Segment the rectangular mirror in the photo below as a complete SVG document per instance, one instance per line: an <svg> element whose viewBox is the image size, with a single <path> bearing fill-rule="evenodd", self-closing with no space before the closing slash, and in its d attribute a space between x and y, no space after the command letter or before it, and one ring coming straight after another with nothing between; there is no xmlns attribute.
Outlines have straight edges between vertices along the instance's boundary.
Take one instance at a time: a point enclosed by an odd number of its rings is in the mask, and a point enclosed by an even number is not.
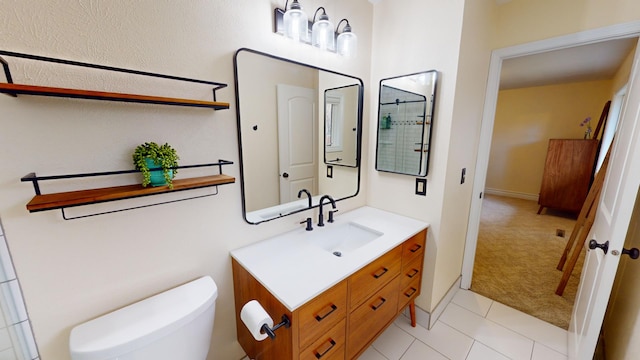
<svg viewBox="0 0 640 360"><path fill-rule="evenodd" d="M380 171L419 176L424 176L428 175L431 136L434 117L437 74L436 70L383 79L380 82L376 154L376 170Z"/></svg>
<svg viewBox="0 0 640 360"><path fill-rule="evenodd" d="M234 56L235 79L243 213L246 221L255 224L296 213L318 205L321 196L327 194L338 200L357 195L359 191L363 84L358 78L323 69L248 49L239 49ZM327 120L332 128L329 143L333 148L326 152L327 130ZM306 194L301 190L307 190L311 198L310 203Z"/></svg>
<svg viewBox="0 0 640 360"><path fill-rule="evenodd" d="M325 90L324 99L325 108L324 111L325 116L324 129L324 158L325 164L354 167L358 166L358 161L357 150L358 144L357 139L359 112L358 105L359 85L351 85L349 86L334 88Z"/></svg>

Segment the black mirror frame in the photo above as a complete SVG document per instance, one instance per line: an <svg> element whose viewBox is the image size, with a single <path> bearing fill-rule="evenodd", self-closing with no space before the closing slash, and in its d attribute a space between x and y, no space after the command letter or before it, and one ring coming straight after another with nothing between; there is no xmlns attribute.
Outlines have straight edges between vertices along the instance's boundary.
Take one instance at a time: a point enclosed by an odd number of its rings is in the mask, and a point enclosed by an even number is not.
<svg viewBox="0 0 640 360"><path fill-rule="evenodd" d="M437 85L439 74L438 70L428 70L392 77L384 78L379 81L379 85L378 108L376 126L376 141L375 164L376 171L398 174L413 176L424 177L428 176L431 151L431 146L436 107L436 103ZM415 173L399 172L380 169L378 167L378 158L380 137L381 101L383 81L412 76L423 74L432 72L434 77L433 87L433 91L431 95L431 100L432 104L431 111L431 115L429 132L427 140L428 140L426 151L425 166L424 173L419 172ZM424 139L425 124L422 129L422 138Z"/></svg>
<svg viewBox="0 0 640 360"><path fill-rule="evenodd" d="M337 201L348 199L357 196L360 190L362 168L361 170L360 162L362 151L362 126L363 110L364 84L362 79L349 75L284 58L248 48L240 48L235 53L233 57L235 94L236 102L237 133L238 143L238 153L240 176L240 186L241 190L243 218L248 224L257 225L261 223L278 219L308 210L310 208L305 208L258 222L250 222L247 218L246 201L246 190L244 184L244 165L242 153L242 141L239 88L238 79L239 79L237 57L243 51L302 66L307 67L337 75L348 77L359 83L358 106L357 135L357 148L356 152L357 160L357 184L355 194L335 199ZM318 207L318 204L311 207L314 208Z"/></svg>
<svg viewBox="0 0 640 360"><path fill-rule="evenodd" d="M359 86L358 112L357 115L358 118L356 128L356 157L354 165L346 164L341 164L337 162L327 162L326 145L326 136L323 136L323 157L325 165L331 165L355 168L357 168L360 166L361 154L361 146L362 108L363 87L359 84L354 84L333 88L325 89L323 98L324 100L324 108L326 112L326 107L327 91L334 90L342 89L353 86ZM325 115L325 119L323 122L324 125L323 128L326 134L326 113Z"/></svg>

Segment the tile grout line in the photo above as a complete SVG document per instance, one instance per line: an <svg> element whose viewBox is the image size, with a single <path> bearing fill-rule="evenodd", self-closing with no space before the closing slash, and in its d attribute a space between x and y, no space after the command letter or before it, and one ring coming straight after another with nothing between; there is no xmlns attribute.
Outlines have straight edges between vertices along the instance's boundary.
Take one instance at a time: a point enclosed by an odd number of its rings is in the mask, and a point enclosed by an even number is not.
<svg viewBox="0 0 640 360"><path fill-rule="evenodd" d="M450 358L437 349L418 338L414 335L405 330L401 327L396 325L394 321L393 325L397 327L402 331L412 337L426 346L440 354L447 359L451 360ZM443 322L437 319L436 324L439 323L449 328L463 336L464 336L474 341L475 341L475 339L465 334L459 330L450 325ZM430 332L431 330L425 328L418 324L417 326L424 328L427 332ZM467 353L467 357L470 351L471 347Z"/></svg>
<svg viewBox="0 0 640 360"><path fill-rule="evenodd" d="M536 341L516 331L491 320L485 317L481 317L486 321L490 322L495 325L525 338L531 342L531 347L530 354L534 353L533 352L533 347ZM465 335L474 339L474 343L476 341L480 343L508 358L513 359L508 356L488 345L478 340L474 337L470 336L466 334ZM480 315L462 306L454 304L465 310L480 316ZM456 328L454 326L443 321L441 321L451 327ZM492 303L487 314L489 313L490 309L493 305L494 301Z"/></svg>

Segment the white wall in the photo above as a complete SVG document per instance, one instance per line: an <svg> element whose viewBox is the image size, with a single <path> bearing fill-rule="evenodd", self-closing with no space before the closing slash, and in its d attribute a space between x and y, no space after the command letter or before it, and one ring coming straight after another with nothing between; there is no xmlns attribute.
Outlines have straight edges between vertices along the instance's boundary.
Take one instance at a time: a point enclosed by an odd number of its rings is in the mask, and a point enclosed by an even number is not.
<svg viewBox="0 0 640 360"><path fill-rule="evenodd" d="M369 75L372 5L365 0L348 1L325 0L321 2L334 21L346 16L359 38L359 57L350 60L291 42L272 32L273 7L285 4L279 1L118 1L63 0L59 1L5 1L0 16L0 41L2 49L223 82L230 86L218 92L218 100L231 102L231 109L218 111L161 106L22 96L15 98L0 95L0 155L4 170L0 175L0 213L43 360L68 359L68 331L77 324L202 275L211 275L220 289L210 359L240 359L244 354L236 340L232 280L228 251L298 226L307 213L253 226L242 221L240 183L220 187L218 196L66 222L57 211L29 214L24 207L34 194L31 185L18 180L31 171L44 175L130 169L130 155L136 145L145 141L168 141L178 150L182 164L210 162L222 158L236 162L224 170L230 175L239 177L232 56L238 48L247 47L363 78L366 84ZM15 78L41 85L118 88L122 91L199 98L210 98L210 87L109 74L93 76L93 70L65 71L45 64L26 72L8 57ZM341 212L363 205L366 197L361 196L339 203ZM309 13L321 3L311 0L302 2ZM43 193L52 192L58 186L44 183ZM107 178L106 183L137 181L126 177L122 180ZM155 197L143 200L153 202Z"/></svg>

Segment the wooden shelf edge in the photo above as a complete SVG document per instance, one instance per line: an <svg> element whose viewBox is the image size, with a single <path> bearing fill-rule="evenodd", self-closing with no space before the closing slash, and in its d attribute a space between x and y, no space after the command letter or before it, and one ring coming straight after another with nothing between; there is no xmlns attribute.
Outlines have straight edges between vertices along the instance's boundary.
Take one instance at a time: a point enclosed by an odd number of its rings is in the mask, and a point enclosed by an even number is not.
<svg viewBox="0 0 640 360"><path fill-rule="evenodd" d="M139 184L66 192L38 195L34 196L30 202L26 205L27 210L34 212L59 209L64 208L126 199L171 192L215 186L220 185L230 184L235 182L235 178L224 174L215 175L200 177L181 179L177 179L173 181L173 189L169 189L168 186L150 187L143 187Z"/></svg>
<svg viewBox="0 0 640 360"><path fill-rule="evenodd" d="M215 110L228 109L230 103L187 99L165 97L131 94L85 90L51 87L37 86L8 83L0 83L0 93L14 94L22 94L31 95L78 98L100 100L127 102L146 103L169 105L211 108Z"/></svg>

